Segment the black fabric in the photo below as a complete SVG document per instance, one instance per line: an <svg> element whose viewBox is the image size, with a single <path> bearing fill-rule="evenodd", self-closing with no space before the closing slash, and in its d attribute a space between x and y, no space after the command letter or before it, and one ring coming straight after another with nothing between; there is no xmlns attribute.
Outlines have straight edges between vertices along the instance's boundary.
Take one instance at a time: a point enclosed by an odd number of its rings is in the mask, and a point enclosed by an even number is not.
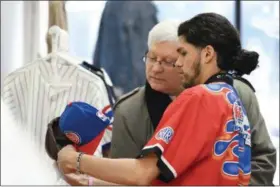
<svg viewBox="0 0 280 187"><path fill-rule="evenodd" d="M85 61L83 61L81 65L85 68L89 70L93 71L101 75L103 75L103 73L101 69L96 67L97 66L92 65Z"/></svg>
<svg viewBox="0 0 280 187"><path fill-rule="evenodd" d="M145 93L145 98L149 115L151 119L154 129L156 129L162 117L164 112L168 106L172 101L169 95L153 90L148 82L146 82Z"/></svg>
<svg viewBox="0 0 280 187"><path fill-rule="evenodd" d="M233 86L233 78L230 74L226 73L218 73L214 75L209 78L205 83L206 84L208 84L214 82L224 82L232 86Z"/></svg>
<svg viewBox="0 0 280 187"><path fill-rule="evenodd" d="M226 73L220 73L216 74L211 77L207 80L205 84L207 84L213 82L225 82L231 85L232 87L233 85L233 81L234 79L239 80L247 85L251 88L254 93L255 91L255 89L250 82L246 79L240 76L234 74Z"/></svg>
<svg viewBox="0 0 280 187"><path fill-rule="evenodd" d="M108 85L105 80L103 72L101 69L96 67L97 66L92 65L85 61L83 61L81 65L83 67L96 75L101 78L104 83L105 86L108 94L108 97L111 107L115 104L116 98L116 97L113 87Z"/></svg>
<svg viewBox="0 0 280 187"><path fill-rule="evenodd" d="M159 158L158 159L157 165L160 171L160 175L159 175L158 179L166 183L167 183L174 179L175 177L171 171L168 167L162 160L161 158L162 152L159 147L155 146L150 148L144 149L143 149L141 153L137 158L140 159L152 153L157 154L155 155Z"/></svg>

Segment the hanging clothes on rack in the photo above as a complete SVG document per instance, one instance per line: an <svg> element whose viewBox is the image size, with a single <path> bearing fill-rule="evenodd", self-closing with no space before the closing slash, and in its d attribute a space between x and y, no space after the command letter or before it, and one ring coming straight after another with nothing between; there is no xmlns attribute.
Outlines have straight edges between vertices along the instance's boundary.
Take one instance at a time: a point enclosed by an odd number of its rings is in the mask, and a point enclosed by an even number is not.
<svg viewBox="0 0 280 187"><path fill-rule="evenodd" d="M7 76L4 81L3 89L1 94L4 101L12 112L15 119L22 128L31 132L33 141L37 143L41 151L44 151L45 140L45 136L47 128L47 124L56 117L60 116L68 102L79 101L85 102L101 110L110 104L107 93L106 87L100 77L83 68L79 65L82 61L71 56L65 52L60 52L59 45L66 47L58 42L65 41L65 40L59 38L60 34L57 28L52 30L52 35L53 43L52 47L53 51L47 57L38 59L31 63L23 67L18 69Z"/></svg>
<svg viewBox="0 0 280 187"><path fill-rule="evenodd" d="M115 87L122 90L123 93L127 92L145 83L145 66L142 59L147 48L147 44L148 33L153 26L158 23L156 8L152 2L148 1L108 1L105 6L100 23L99 34L93 60L95 66L104 68L111 78Z"/></svg>

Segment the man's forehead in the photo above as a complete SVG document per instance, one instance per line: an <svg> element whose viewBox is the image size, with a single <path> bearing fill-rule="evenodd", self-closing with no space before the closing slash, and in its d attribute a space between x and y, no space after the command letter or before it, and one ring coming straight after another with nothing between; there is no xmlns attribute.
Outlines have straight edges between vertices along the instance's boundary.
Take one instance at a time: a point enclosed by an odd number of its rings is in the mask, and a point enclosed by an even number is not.
<svg viewBox="0 0 280 187"><path fill-rule="evenodd" d="M177 49L177 51L180 50L185 50L189 49L192 45L189 44L186 40L184 36L179 36L179 45Z"/></svg>
<svg viewBox="0 0 280 187"><path fill-rule="evenodd" d="M158 45L152 45L147 52L150 53L162 53L167 55L167 56L172 54L175 53L176 53L176 51L179 46L179 42L177 41L170 41L166 42L158 43ZM170 44L168 45L162 46L164 45L161 44Z"/></svg>
<svg viewBox="0 0 280 187"><path fill-rule="evenodd" d="M154 42L150 47L151 51L152 49L154 50L160 48L158 49L167 48L173 48L178 46L179 42L178 40L174 41L166 41Z"/></svg>

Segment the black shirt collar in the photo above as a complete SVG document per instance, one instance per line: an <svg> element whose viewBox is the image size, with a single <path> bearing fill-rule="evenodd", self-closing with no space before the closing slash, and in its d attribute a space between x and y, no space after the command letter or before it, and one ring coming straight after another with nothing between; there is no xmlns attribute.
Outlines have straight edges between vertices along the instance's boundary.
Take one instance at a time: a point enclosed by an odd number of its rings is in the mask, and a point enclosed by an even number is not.
<svg viewBox="0 0 280 187"><path fill-rule="evenodd" d="M233 78L230 74L226 73L218 73L214 75L209 78L205 83L206 84L212 83L215 82L224 82L232 86L233 86Z"/></svg>

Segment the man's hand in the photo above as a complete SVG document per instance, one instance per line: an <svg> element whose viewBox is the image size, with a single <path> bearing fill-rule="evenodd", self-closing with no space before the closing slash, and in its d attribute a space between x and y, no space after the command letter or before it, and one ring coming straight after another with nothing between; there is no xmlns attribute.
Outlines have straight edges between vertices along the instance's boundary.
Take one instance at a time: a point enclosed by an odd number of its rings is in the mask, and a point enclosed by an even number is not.
<svg viewBox="0 0 280 187"><path fill-rule="evenodd" d="M78 154L75 149L72 145L67 145L58 152L58 156L57 163L60 170L63 174L67 174L76 172L76 162Z"/></svg>
<svg viewBox="0 0 280 187"><path fill-rule="evenodd" d="M83 175L79 175L72 173L68 173L70 174L65 174L64 177L67 183L73 186L87 186L89 185L88 181L90 180L88 178L90 177Z"/></svg>

